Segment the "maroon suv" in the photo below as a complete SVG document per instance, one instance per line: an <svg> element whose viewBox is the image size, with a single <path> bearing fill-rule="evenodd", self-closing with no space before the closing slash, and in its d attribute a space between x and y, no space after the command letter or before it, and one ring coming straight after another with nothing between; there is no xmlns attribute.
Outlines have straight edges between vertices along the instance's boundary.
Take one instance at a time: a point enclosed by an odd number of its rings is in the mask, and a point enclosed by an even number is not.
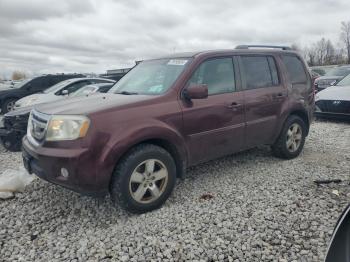
<svg viewBox="0 0 350 262"><path fill-rule="evenodd" d="M48 181L85 194L97 195L110 193L113 200L132 212L145 212L160 207L170 195L174 187L176 178L185 176L186 168L199 163L264 144L271 145L273 154L280 158L290 159L299 155L303 147L305 138L308 134L314 105L314 97L311 78L305 64L299 55L288 48L252 49L247 46L240 46L234 50L221 50L178 54L141 62L117 83L112 88L109 93L83 98L77 98L39 106L31 112L27 135L23 140L23 156L24 164L28 171Z"/></svg>

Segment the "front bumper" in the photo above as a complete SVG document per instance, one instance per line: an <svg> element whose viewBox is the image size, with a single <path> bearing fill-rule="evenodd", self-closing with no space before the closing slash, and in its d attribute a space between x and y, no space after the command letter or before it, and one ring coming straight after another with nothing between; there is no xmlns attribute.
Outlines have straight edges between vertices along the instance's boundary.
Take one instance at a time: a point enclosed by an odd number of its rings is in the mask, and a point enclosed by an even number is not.
<svg viewBox="0 0 350 262"><path fill-rule="evenodd" d="M343 120L350 121L350 114L342 113L324 112L319 111L315 111L314 114L315 117L331 119Z"/></svg>
<svg viewBox="0 0 350 262"><path fill-rule="evenodd" d="M62 186L71 190L85 195L96 196L105 196L108 192L108 185L104 179L98 179L98 168L97 157L86 148L78 149L56 148L37 148L32 145L25 136L22 141L22 153L23 163L28 172L32 174L33 173L43 180ZM68 172L68 177L61 176L61 168L65 168Z"/></svg>

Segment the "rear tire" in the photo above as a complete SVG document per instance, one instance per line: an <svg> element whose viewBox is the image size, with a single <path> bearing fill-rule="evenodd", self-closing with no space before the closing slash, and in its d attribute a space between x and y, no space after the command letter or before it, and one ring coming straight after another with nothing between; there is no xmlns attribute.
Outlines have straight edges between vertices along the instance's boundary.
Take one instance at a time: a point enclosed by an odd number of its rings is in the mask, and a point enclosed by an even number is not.
<svg viewBox="0 0 350 262"><path fill-rule="evenodd" d="M307 129L305 122L299 117L295 115L290 115L287 119L284 124L281 132L275 143L271 147L274 156L285 159L292 159L298 156L301 152L304 146Z"/></svg>
<svg viewBox="0 0 350 262"><path fill-rule="evenodd" d="M150 144L142 144L133 148L122 159L114 171L110 187L110 191L113 202L119 205L126 210L132 213L143 213L151 211L158 208L163 205L170 195L175 185L176 179L176 166L173 158L166 150L158 146Z"/></svg>

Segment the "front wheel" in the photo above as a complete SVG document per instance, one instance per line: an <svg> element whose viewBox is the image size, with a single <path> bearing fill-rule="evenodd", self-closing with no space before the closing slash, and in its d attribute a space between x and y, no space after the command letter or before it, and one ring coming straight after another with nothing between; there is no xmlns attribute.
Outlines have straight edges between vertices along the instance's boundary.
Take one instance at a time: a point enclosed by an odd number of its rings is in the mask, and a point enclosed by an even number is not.
<svg viewBox="0 0 350 262"><path fill-rule="evenodd" d="M272 151L275 156L281 158L287 159L291 159L297 157L301 152L303 148L305 141L306 134L307 130L305 122L299 117L295 115L290 115L287 119L277 140L272 146Z"/></svg>
<svg viewBox="0 0 350 262"><path fill-rule="evenodd" d="M1 113L4 114L6 113L14 110L15 103L17 100L18 99L8 99L3 102L1 109Z"/></svg>
<svg viewBox="0 0 350 262"><path fill-rule="evenodd" d="M175 185L176 179L176 168L175 163L171 155L163 148L150 144L143 144L134 148L120 161L115 170L112 178L110 192L113 201L121 206L128 211L134 213L144 213L159 208L167 199L170 195Z"/></svg>

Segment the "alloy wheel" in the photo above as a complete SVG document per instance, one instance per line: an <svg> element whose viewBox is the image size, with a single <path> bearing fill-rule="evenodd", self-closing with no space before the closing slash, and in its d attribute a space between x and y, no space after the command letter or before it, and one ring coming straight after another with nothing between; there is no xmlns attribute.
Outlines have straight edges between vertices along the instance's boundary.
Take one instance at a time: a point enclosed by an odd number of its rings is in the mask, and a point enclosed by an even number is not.
<svg viewBox="0 0 350 262"><path fill-rule="evenodd" d="M144 161L135 168L130 178L129 185L129 190L131 195L135 201L142 204L149 203L156 201L164 192L166 188L168 181L168 171L166 167L162 161L155 159L149 159Z"/></svg>
<svg viewBox="0 0 350 262"><path fill-rule="evenodd" d="M13 111L14 110L15 102L16 101L12 101L8 102L6 107L8 112Z"/></svg>
<svg viewBox="0 0 350 262"><path fill-rule="evenodd" d="M297 123L293 123L290 127L287 132L287 136L286 145L289 152L296 152L299 148L301 144L302 140L302 130L301 126Z"/></svg>

